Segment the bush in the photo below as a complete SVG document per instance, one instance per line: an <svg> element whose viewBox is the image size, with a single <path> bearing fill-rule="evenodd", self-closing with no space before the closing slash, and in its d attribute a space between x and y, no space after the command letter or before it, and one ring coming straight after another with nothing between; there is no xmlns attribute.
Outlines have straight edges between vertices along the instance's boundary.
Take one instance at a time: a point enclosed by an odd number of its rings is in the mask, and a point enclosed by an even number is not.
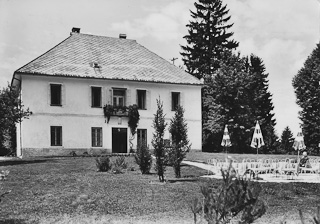
<svg viewBox="0 0 320 224"><path fill-rule="evenodd" d="M135 156L135 161L139 166L139 168L142 174L146 174L150 173L150 171L152 163L152 159L151 154L149 150L145 141L142 141L138 143L137 150Z"/></svg>
<svg viewBox="0 0 320 224"><path fill-rule="evenodd" d="M128 166L125 160L125 157L121 156L120 156L114 161L113 166L113 167L112 171L117 174L122 173L123 173L123 170L127 169Z"/></svg>
<svg viewBox="0 0 320 224"><path fill-rule="evenodd" d="M110 158L108 157L97 157L99 158L95 158L97 169L98 172L105 172L109 171L112 167L110 160Z"/></svg>
<svg viewBox="0 0 320 224"><path fill-rule="evenodd" d="M239 223L251 223L255 220L262 216L266 211L266 207L263 201L259 200L258 198L261 191L261 187L258 183L254 183L237 176L234 178L231 171L231 164L227 171L222 172L223 181L221 186L217 186L213 184L205 185L201 187L201 192L203 195L203 204L204 218L210 223L228 223L236 216L241 216Z"/></svg>

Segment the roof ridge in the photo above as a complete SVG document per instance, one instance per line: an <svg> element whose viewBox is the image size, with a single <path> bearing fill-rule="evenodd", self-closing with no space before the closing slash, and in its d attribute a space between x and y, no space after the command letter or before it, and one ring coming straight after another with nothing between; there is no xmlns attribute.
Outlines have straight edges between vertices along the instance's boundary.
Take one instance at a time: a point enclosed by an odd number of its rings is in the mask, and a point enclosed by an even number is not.
<svg viewBox="0 0 320 224"><path fill-rule="evenodd" d="M100 35L89 34L85 33L77 33L74 35L84 35L97 37L110 38L118 40L125 40L137 42L135 39L130 39L126 38L122 39L117 37L112 37Z"/></svg>
<svg viewBox="0 0 320 224"><path fill-rule="evenodd" d="M54 49L58 46L62 44L64 42L70 38L71 38L72 35L69 36L65 39L48 50L42 54L31 61L22 66L13 72L15 73L19 71L21 69L25 67L30 64L36 60L49 52Z"/></svg>

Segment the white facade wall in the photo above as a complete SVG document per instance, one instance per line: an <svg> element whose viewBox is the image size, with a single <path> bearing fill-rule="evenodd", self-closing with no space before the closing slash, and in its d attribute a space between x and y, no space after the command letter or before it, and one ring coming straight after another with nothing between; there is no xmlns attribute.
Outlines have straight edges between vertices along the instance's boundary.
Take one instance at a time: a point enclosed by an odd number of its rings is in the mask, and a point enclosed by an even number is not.
<svg viewBox="0 0 320 224"><path fill-rule="evenodd" d="M185 116L188 126L188 135L189 139L192 144L192 149L201 149L202 142L201 111L201 86L195 85L188 85L166 84L142 82L109 80L87 78L76 78L43 76L21 75L21 93L24 106L29 108L33 113L29 119L25 119L21 125L21 138L17 137L18 143L24 156L51 155L66 155L71 151L106 152L111 152L112 146L112 128L128 128L128 152L129 150L129 142L130 130L127 123L128 117L122 117L122 123L118 124L118 117L112 116L109 123L106 124L102 108L91 108L91 86L95 86L102 87L102 106L111 103L111 97L110 90L113 88L126 88L126 106L136 104L136 95L137 89L146 90L147 96L146 98L147 110L139 110L140 118L138 129L147 129L147 142L152 149L151 143L153 130L152 124L157 108L156 99L163 101L164 111L168 125L175 112L171 110L171 92L180 92L180 103L185 109ZM50 106L50 84L62 84L62 106ZM51 146L50 137L50 126L62 126L62 146ZM92 147L91 138L91 127L101 127L103 135L103 143L102 147ZM169 138L168 126L167 126L165 138ZM137 141L135 137L133 141L135 150Z"/></svg>

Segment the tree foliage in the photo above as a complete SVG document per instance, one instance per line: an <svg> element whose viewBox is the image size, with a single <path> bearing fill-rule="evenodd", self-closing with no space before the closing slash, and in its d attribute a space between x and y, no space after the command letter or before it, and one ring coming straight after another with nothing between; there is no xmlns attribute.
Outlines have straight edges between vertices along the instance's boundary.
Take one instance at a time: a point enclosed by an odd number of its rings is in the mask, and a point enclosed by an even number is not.
<svg viewBox="0 0 320 224"><path fill-rule="evenodd" d="M281 137L281 151L285 153L289 153L293 152L294 149L293 148L294 139L293 134L288 126L283 130Z"/></svg>
<svg viewBox="0 0 320 224"><path fill-rule="evenodd" d="M268 82L267 80L268 74L265 73L265 68L261 59L254 55L247 57L243 57L233 54L229 51L225 51L223 57L223 59L220 63L220 67L215 75L208 79L207 88L203 89L206 96L204 100L204 108L209 108L203 112L203 134L204 148L207 152L211 149L222 150L220 145L222 137L224 124L228 124L231 140L233 145L230 151L241 153L253 150L249 147L256 120L260 123L267 147L265 147L265 152L269 152L276 143L277 137L274 131L275 121L273 111L272 97L268 90Z"/></svg>
<svg viewBox="0 0 320 224"><path fill-rule="evenodd" d="M181 46L183 51L181 53L183 60L188 72L198 78L206 78L207 74L209 76L214 73L219 66L220 55L224 49L233 49L238 46L238 42L229 39L232 37L233 33L227 31L234 25L229 23L231 17L228 16L229 10L227 9L227 5L223 5L222 0L199 0L199 3L195 2L195 11L191 11L192 20L187 24L188 30L188 34L184 36L187 42L187 46Z"/></svg>
<svg viewBox="0 0 320 224"><path fill-rule="evenodd" d="M151 154L147 146L147 144L145 139L142 139L142 140L138 142L136 154L135 152L135 161L139 166L139 168L142 174L146 174L150 173L150 171L152 163L152 159Z"/></svg>
<svg viewBox="0 0 320 224"><path fill-rule="evenodd" d="M171 133L172 139L172 147L169 152L170 165L171 164L172 164L174 169L175 175L178 178L182 177L181 176L181 164L182 160L186 157L187 152L189 152L191 146L189 143L187 132L188 131L187 124L184 118L184 111L183 107L179 105L176 109L175 114L171 121L169 128L169 132Z"/></svg>
<svg viewBox="0 0 320 224"><path fill-rule="evenodd" d="M187 46L181 46L182 50L181 54L185 65L188 72L198 78L204 78L204 86L202 92L203 151L221 151L220 144L223 132L223 128L225 124L229 124L233 146L231 150L235 152L251 152L249 145L252 132L254 128L255 121L258 120L261 126L266 145L263 149L264 152L269 152L274 148L277 143L277 137L274 130L275 122L273 112L273 105L271 101L272 96L268 90L268 84L267 75L262 59L254 55L247 57L241 57L232 53L232 50L238 46L238 43L232 39L233 33L228 31L233 25L230 21L229 11L221 0L200 0L194 4L196 9L190 12L192 19L187 26L188 28L188 34L184 37L187 42Z"/></svg>
<svg viewBox="0 0 320 224"><path fill-rule="evenodd" d="M303 66L294 77L292 83L295 90L297 104L300 106L301 110L299 113L299 117L302 122L302 129L304 134L304 138L306 146L314 149L316 148L318 154L319 152L318 144L320 137L320 72L320 42L306 60Z"/></svg>
<svg viewBox="0 0 320 224"><path fill-rule="evenodd" d="M155 170L156 170L159 177L160 182L164 182L164 174L166 166L166 157L165 153L164 136L164 132L167 125L165 121L165 116L163 112L163 104L160 99L157 99L157 110L156 114L154 114L153 126L154 130L153 136L152 143L154 150L154 155L156 159Z"/></svg>
<svg viewBox="0 0 320 224"><path fill-rule="evenodd" d="M24 119L29 117L32 113L28 109L24 109L24 107L20 98L20 94L18 90L14 87L9 85L1 90L0 91L0 150L0 154L5 155L14 153L16 145L15 146L16 138L15 140L16 135L16 131L15 127L16 123L20 122Z"/></svg>

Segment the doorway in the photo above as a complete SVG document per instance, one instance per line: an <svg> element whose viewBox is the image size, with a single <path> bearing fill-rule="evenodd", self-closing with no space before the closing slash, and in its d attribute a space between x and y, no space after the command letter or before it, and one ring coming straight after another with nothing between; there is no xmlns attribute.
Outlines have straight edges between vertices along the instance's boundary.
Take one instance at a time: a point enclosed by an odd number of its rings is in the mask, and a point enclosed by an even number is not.
<svg viewBox="0 0 320 224"><path fill-rule="evenodd" d="M112 153L127 153L127 128L112 128Z"/></svg>

